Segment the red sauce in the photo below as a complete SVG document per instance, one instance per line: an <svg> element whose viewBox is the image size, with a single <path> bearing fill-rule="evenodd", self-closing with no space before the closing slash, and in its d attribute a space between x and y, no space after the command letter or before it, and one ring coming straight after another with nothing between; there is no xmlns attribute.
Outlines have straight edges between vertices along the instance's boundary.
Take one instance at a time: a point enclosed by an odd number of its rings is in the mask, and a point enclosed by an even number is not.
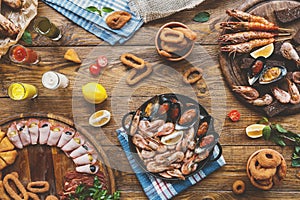
<svg viewBox="0 0 300 200"><path fill-rule="evenodd" d="M27 53L26 54L26 49L21 46L16 46L13 50L13 56L15 60L19 62L23 61L26 57Z"/></svg>
<svg viewBox="0 0 300 200"><path fill-rule="evenodd" d="M30 49L26 48L25 48L22 46L16 46L13 50L12 55L14 59L18 62L26 64L32 64L37 63L38 59L38 56L36 52Z"/></svg>

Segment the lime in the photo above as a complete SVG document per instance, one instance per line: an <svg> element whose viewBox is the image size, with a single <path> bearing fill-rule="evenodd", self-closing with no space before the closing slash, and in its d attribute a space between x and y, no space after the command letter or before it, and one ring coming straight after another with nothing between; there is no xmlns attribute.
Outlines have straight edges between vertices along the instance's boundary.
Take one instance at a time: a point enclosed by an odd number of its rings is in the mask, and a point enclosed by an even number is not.
<svg viewBox="0 0 300 200"><path fill-rule="evenodd" d="M262 132L265 126L266 125L260 124L251 124L253 125L249 125L246 129L246 133L248 137L253 138L257 138L261 137L263 133Z"/></svg>
<svg viewBox="0 0 300 200"><path fill-rule="evenodd" d="M98 111L91 115L89 119L89 123L91 126L98 127L104 126L106 124L110 121L110 117L111 115L109 111L105 110L102 110Z"/></svg>
<svg viewBox="0 0 300 200"><path fill-rule="evenodd" d="M82 92L85 99L87 101L90 103L94 104L98 104L103 102L107 98L107 94L105 88L100 84L95 82L92 82L88 83L83 86L82 87Z"/></svg>
<svg viewBox="0 0 300 200"><path fill-rule="evenodd" d="M258 49L250 53L251 56L255 59L261 56L267 58L273 53L274 49L274 44L272 43L270 44L269 44Z"/></svg>

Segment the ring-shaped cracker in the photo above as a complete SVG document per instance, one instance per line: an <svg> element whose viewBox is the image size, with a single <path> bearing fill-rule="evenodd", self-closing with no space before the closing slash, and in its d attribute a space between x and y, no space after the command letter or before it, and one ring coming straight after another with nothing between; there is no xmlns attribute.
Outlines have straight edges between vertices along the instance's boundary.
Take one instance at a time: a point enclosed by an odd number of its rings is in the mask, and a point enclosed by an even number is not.
<svg viewBox="0 0 300 200"><path fill-rule="evenodd" d="M249 165L249 169L252 177L253 176L256 180L264 180L269 179L275 175L276 173L276 168L263 168L258 160L257 156L254 156L251 160Z"/></svg>
<svg viewBox="0 0 300 200"><path fill-rule="evenodd" d="M146 69L147 70L142 73L138 74L140 70L134 69L131 70L126 78L126 81L128 85L133 85L139 82L140 81L144 78L148 76L152 73L152 68L151 64L147 63L145 64L146 68Z"/></svg>
<svg viewBox="0 0 300 200"><path fill-rule="evenodd" d="M145 61L143 59L136 56L130 53L125 53L121 55L120 59L123 64L132 68L139 69L143 69L145 66Z"/></svg>
<svg viewBox="0 0 300 200"><path fill-rule="evenodd" d="M233 184L232 187L233 193L239 195L244 193L245 191L245 185L244 181L240 180L236 180Z"/></svg>
<svg viewBox="0 0 300 200"><path fill-rule="evenodd" d="M170 43L179 43L183 41L184 39L184 34L182 32L174 30L170 28L163 28L161 32L160 37L161 41L162 41Z"/></svg>
<svg viewBox="0 0 300 200"><path fill-rule="evenodd" d="M200 68L192 67L190 68L184 72L183 77L184 82L189 84L193 84L200 80L202 78L203 74L203 70ZM189 77L193 75L193 74L197 74L195 75L193 76L195 77Z"/></svg>
<svg viewBox="0 0 300 200"><path fill-rule="evenodd" d="M170 43L163 41L161 43L161 48L166 51L171 53L180 51L184 49L187 45L188 43L186 39L185 38L182 42L178 43Z"/></svg>
<svg viewBox="0 0 300 200"><path fill-rule="evenodd" d="M6 191L10 196L11 197L16 200L28 200L29 197L25 188L20 181L16 175L12 174L8 174L4 177L3 182L3 184ZM9 185L9 181L12 181L20 192L23 197L19 196L17 192Z"/></svg>
<svg viewBox="0 0 300 200"><path fill-rule="evenodd" d="M131 18L131 14L127 12L123 11L115 11L106 18L106 23L110 28L115 29L121 29Z"/></svg>
<svg viewBox="0 0 300 200"><path fill-rule="evenodd" d="M268 190L272 188L273 184L272 180L271 183L268 185L261 185L258 183L256 181L253 176L250 176L250 181L252 184L254 186L260 189L264 190Z"/></svg>
<svg viewBox="0 0 300 200"><path fill-rule="evenodd" d="M285 178L286 176L287 170L287 166L285 161L283 159L282 161L278 167L277 168L277 174L279 179L281 180Z"/></svg>
<svg viewBox="0 0 300 200"><path fill-rule="evenodd" d="M37 181L33 182L29 182L27 186L27 190L34 193L43 193L49 191L50 186L48 182L46 181Z"/></svg>
<svg viewBox="0 0 300 200"><path fill-rule="evenodd" d="M40 200L39 196L36 194L31 192L27 192L27 193L29 197L29 199L38 200Z"/></svg>
<svg viewBox="0 0 300 200"><path fill-rule="evenodd" d="M257 159L261 166L267 168L275 168L280 165L281 161L281 157L280 156L276 151L265 149L257 154Z"/></svg>
<svg viewBox="0 0 300 200"><path fill-rule="evenodd" d="M176 27L172 29L178 31L179 31L183 33L185 37L192 41L196 40L197 36L197 34L193 31L187 28L181 27Z"/></svg>
<svg viewBox="0 0 300 200"><path fill-rule="evenodd" d="M58 200L58 198L57 197L53 195L48 195L50 196L47 196L45 200Z"/></svg>

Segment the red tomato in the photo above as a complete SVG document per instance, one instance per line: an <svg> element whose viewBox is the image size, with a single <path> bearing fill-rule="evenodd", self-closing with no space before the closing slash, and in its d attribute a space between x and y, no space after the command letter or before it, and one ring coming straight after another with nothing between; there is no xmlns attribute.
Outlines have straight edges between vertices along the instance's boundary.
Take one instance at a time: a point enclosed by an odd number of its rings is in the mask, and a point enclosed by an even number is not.
<svg viewBox="0 0 300 200"><path fill-rule="evenodd" d="M90 65L89 70L92 75L96 75L95 76L100 74L101 69L100 65L99 67L95 62L94 64Z"/></svg>
<svg viewBox="0 0 300 200"><path fill-rule="evenodd" d="M99 67L105 67L108 63L108 61L106 57L104 56L99 56L97 60L97 63Z"/></svg>
<svg viewBox="0 0 300 200"><path fill-rule="evenodd" d="M233 110L228 113L228 117L234 122L238 121L240 118L240 114L237 110Z"/></svg>

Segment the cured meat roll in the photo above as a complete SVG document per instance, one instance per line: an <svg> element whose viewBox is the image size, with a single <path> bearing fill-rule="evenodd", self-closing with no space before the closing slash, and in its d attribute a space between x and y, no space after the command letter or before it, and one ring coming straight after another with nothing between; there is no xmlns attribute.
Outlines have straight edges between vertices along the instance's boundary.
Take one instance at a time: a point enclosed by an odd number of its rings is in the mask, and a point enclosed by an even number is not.
<svg viewBox="0 0 300 200"><path fill-rule="evenodd" d="M88 165L84 165L76 167L75 171L76 169L76 171L81 173L96 174L98 172L99 168L99 166L97 165L86 164Z"/></svg>
<svg viewBox="0 0 300 200"><path fill-rule="evenodd" d="M43 121L40 121L39 126L39 144L46 144L50 133L51 123L45 120L41 120Z"/></svg>
<svg viewBox="0 0 300 200"><path fill-rule="evenodd" d="M30 143L31 145L31 140L28 127L26 121L21 121L16 125L19 135L19 136L21 140L22 144L24 147L29 145Z"/></svg>
<svg viewBox="0 0 300 200"><path fill-rule="evenodd" d="M63 132L57 145L57 147L61 148L63 146L72 139L75 134L75 130L71 128L67 127L68 128L65 128Z"/></svg>
<svg viewBox="0 0 300 200"><path fill-rule="evenodd" d="M50 133L47 141L47 145L51 146L55 146L58 142L61 136L64 129L64 128L59 125L55 125L57 126L52 126L50 130Z"/></svg>
<svg viewBox="0 0 300 200"><path fill-rule="evenodd" d="M74 137L61 148L65 153L68 152L70 152L76 149L82 145L83 143L84 145L84 140L80 135L78 132L76 133L75 133Z"/></svg>
<svg viewBox="0 0 300 200"><path fill-rule="evenodd" d="M24 148L23 147L23 145L19 136L16 125L16 122L13 122L8 129L7 134L7 136L9 139L14 145L16 147L20 149Z"/></svg>
<svg viewBox="0 0 300 200"><path fill-rule="evenodd" d="M87 153L83 155L74 159L73 160L74 163L78 166L89 164L93 164L96 163L97 159L97 154L93 154Z"/></svg>
<svg viewBox="0 0 300 200"><path fill-rule="evenodd" d="M29 133L31 138L31 144L34 145L38 143L39 129L38 124L39 126L39 120L35 119L29 119L27 123L28 129L29 129Z"/></svg>
<svg viewBox="0 0 300 200"><path fill-rule="evenodd" d="M82 145L76 149L71 152L70 155L71 158L76 158L83 155L87 153L93 153L94 151L94 150L90 144L88 143L86 143Z"/></svg>

